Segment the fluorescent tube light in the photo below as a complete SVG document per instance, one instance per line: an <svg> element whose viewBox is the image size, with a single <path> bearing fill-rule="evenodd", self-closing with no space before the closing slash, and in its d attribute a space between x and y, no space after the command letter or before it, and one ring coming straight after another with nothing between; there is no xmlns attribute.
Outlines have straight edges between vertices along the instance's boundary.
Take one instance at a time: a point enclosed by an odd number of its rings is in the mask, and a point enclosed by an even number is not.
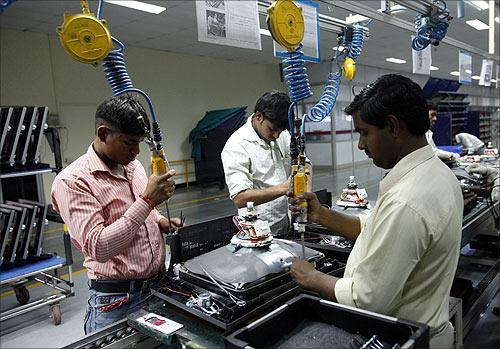
<svg viewBox="0 0 500 349"><path fill-rule="evenodd" d="M370 18L357 14L355 15L349 15L345 20L347 25L348 24L352 24L364 21L371 19Z"/></svg>
<svg viewBox="0 0 500 349"><path fill-rule="evenodd" d="M475 20L470 20L466 21L467 24L475 29L480 31L489 29L489 26L483 22L477 19L473 19Z"/></svg>
<svg viewBox="0 0 500 349"><path fill-rule="evenodd" d="M480 80L480 76L472 76L472 79L475 80Z"/></svg>
<svg viewBox="0 0 500 349"><path fill-rule="evenodd" d="M260 27L259 31L261 35L270 36L270 37L272 36L269 30L261 28Z"/></svg>
<svg viewBox="0 0 500 349"><path fill-rule="evenodd" d="M489 5L487 1L481 0L471 0L467 2L474 7L479 11L484 10L489 8Z"/></svg>
<svg viewBox="0 0 500 349"><path fill-rule="evenodd" d="M121 6L138 10L150 13L157 14L164 12L167 9L164 7L150 4L138 1L126 0L104 0L104 2Z"/></svg>
<svg viewBox="0 0 500 349"><path fill-rule="evenodd" d="M457 71L453 71L449 73L451 74L449 75L458 76L461 74Z"/></svg>
<svg viewBox="0 0 500 349"><path fill-rule="evenodd" d="M386 61L393 63L400 64L402 64L406 63L406 60L396 58L390 57L392 58L386 58Z"/></svg>
<svg viewBox="0 0 500 349"><path fill-rule="evenodd" d="M439 68L431 65L430 68L431 71L435 71L440 69Z"/></svg>
<svg viewBox="0 0 500 349"><path fill-rule="evenodd" d="M490 81L491 83L495 83L498 81L495 79L491 79Z"/></svg>

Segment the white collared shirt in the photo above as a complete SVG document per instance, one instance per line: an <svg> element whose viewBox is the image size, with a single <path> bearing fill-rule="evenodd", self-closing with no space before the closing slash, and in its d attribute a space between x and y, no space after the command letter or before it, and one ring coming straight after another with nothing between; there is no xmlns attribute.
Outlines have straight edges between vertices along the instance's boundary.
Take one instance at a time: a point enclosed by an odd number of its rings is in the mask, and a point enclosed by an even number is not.
<svg viewBox="0 0 500 349"><path fill-rule="evenodd" d="M428 324L431 328L431 337L445 326L449 317L449 294L458 261L460 247L462 224L463 200L459 183L449 168L434 155L431 146L425 146L404 157L396 165L380 183L377 201L371 214L360 216L361 232L348 259L344 275L335 285L335 295L339 303Z"/></svg>
<svg viewBox="0 0 500 349"><path fill-rule="evenodd" d="M454 153L439 149L433 140L433 132L429 129L426 133L425 135L428 143L432 148L437 157L444 160L447 160L456 155Z"/></svg>
<svg viewBox="0 0 500 349"><path fill-rule="evenodd" d="M285 129L275 141L268 143L258 136L251 123L252 118L250 116L244 125L234 132L228 140L221 154L226 183L228 187L231 201L239 192L250 189L265 189L285 182L290 174L290 133ZM289 222L288 213L288 205L286 195L271 201L255 206L260 219L266 220L270 223L272 234L281 235L287 232ZM238 214L244 214L246 209L238 209Z"/></svg>

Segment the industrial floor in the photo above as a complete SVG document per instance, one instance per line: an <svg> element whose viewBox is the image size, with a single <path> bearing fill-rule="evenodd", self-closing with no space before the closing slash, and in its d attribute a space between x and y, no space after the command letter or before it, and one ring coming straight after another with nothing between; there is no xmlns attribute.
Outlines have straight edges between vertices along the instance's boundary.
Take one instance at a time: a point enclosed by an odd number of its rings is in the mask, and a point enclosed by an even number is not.
<svg viewBox="0 0 500 349"><path fill-rule="evenodd" d="M67 345L75 341L83 336L83 322L87 301L88 288L86 270L82 267L83 255L73 248L73 274L75 285L75 296L61 301L62 323L58 326L54 326L50 317L48 307L46 306L0 323L0 348L53 348ZM170 201L171 216L179 216L181 212L187 217L186 224L192 224L236 213L236 209L230 200L226 189L220 189L218 185L211 186L190 186L189 191L185 188L178 188L175 195ZM464 348L500 348L500 333L493 329L500 329L500 318L492 313L492 308L500 306L500 294L497 294L475 327L464 341ZM352 167L336 170L336 175L332 175L331 169L315 169L313 176L314 190L327 189L336 196L346 184L349 176L353 174ZM354 174L359 185L366 188L370 199L374 200L378 192L378 183L386 172L377 168L370 162L356 165ZM51 223L46 229L46 236L44 248L45 252L50 253L55 252L59 255L64 256L64 250L61 232L63 227L59 224ZM0 296L0 311L8 309L18 304L14 292L10 289L2 288ZM28 286L31 299L35 299L42 296L55 293L54 290L38 284ZM67 273L66 268L61 274Z"/></svg>

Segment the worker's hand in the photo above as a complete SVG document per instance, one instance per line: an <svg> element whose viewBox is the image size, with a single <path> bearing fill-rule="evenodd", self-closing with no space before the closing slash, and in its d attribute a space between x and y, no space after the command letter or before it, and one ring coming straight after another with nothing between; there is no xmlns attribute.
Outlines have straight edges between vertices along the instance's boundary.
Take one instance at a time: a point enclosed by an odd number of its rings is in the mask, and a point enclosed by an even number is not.
<svg viewBox="0 0 500 349"><path fill-rule="evenodd" d="M171 218L169 223L168 218L161 218L158 223L159 228L162 233L170 232L170 228L172 228L175 230L183 226L180 218L176 217L173 218Z"/></svg>
<svg viewBox="0 0 500 349"><path fill-rule="evenodd" d="M147 187L142 195L147 197L152 200L155 206L169 199L173 194L175 190L175 182L170 178L176 174L175 170L169 170L166 174L162 175L151 175L148 180Z"/></svg>
<svg viewBox="0 0 500 349"><path fill-rule="evenodd" d="M476 163L471 163L466 169L466 171L470 174L478 174L485 178L488 183L493 184L500 174L499 175L498 169L497 169L490 167L481 165Z"/></svg>
<svg viewBox="0 0 500 349"><path fill-rule="evenodd" d="M303 208L299 204L304 201L307 201L308 207L307 205L308 220L313 223L317 222L320 215L320 212L322 208L320 203L315 194L308 192L304 193L297 198L295 198L291 192L288 192L287 195L289 197L288 201L289 205L289 209L293 216L297 216L301 214Z"/></svg>
<svg viewBox="0 0 500 349"><path fill-rule="evenodd" d="M280 191L282 194L283 195L287 195L287 194L290 190L291 176L289 176L287 180L279 185L280 189Z"/></svg>
<svg viewBox="0 0 500 349"><path fill-rule="evenodd" d="M290 273L293 279L301 288L310 290L314 290L315 281L317 277L320 272L316 270L312 264L304 260L295 260L291 266Z"/></svg>
<svg viewBox="0 0 500 349"><path fill-rule="evenodd" d="M471 163L466 169L467 173L472 174L479 174L482 176L486 176L488 173L488 168L484 166L477 163Z"/></svg>

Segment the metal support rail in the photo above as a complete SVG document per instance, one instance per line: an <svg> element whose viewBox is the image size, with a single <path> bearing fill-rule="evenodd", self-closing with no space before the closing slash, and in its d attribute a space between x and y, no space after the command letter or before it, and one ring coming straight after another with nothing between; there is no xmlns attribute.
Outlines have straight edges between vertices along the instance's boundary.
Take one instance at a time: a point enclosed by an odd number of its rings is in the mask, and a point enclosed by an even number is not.
<svg viewBox="0 0 500 349"><path fill-rule="evenodd" d="M319 0L322 2L334 6L383 22L411 32L415 32L415 24L393 16L379 12L371 7L362 3L361 1L325 0ZM440 42L480 55L485 58L498 62L500 62L500 58L496 55L487 52L476 47L447 36ZM410 1L398 0L397 3L406 7L408 2L416 8L424 8L421 6L431 6L422 4L431 4L431 1Z"/></svg>

